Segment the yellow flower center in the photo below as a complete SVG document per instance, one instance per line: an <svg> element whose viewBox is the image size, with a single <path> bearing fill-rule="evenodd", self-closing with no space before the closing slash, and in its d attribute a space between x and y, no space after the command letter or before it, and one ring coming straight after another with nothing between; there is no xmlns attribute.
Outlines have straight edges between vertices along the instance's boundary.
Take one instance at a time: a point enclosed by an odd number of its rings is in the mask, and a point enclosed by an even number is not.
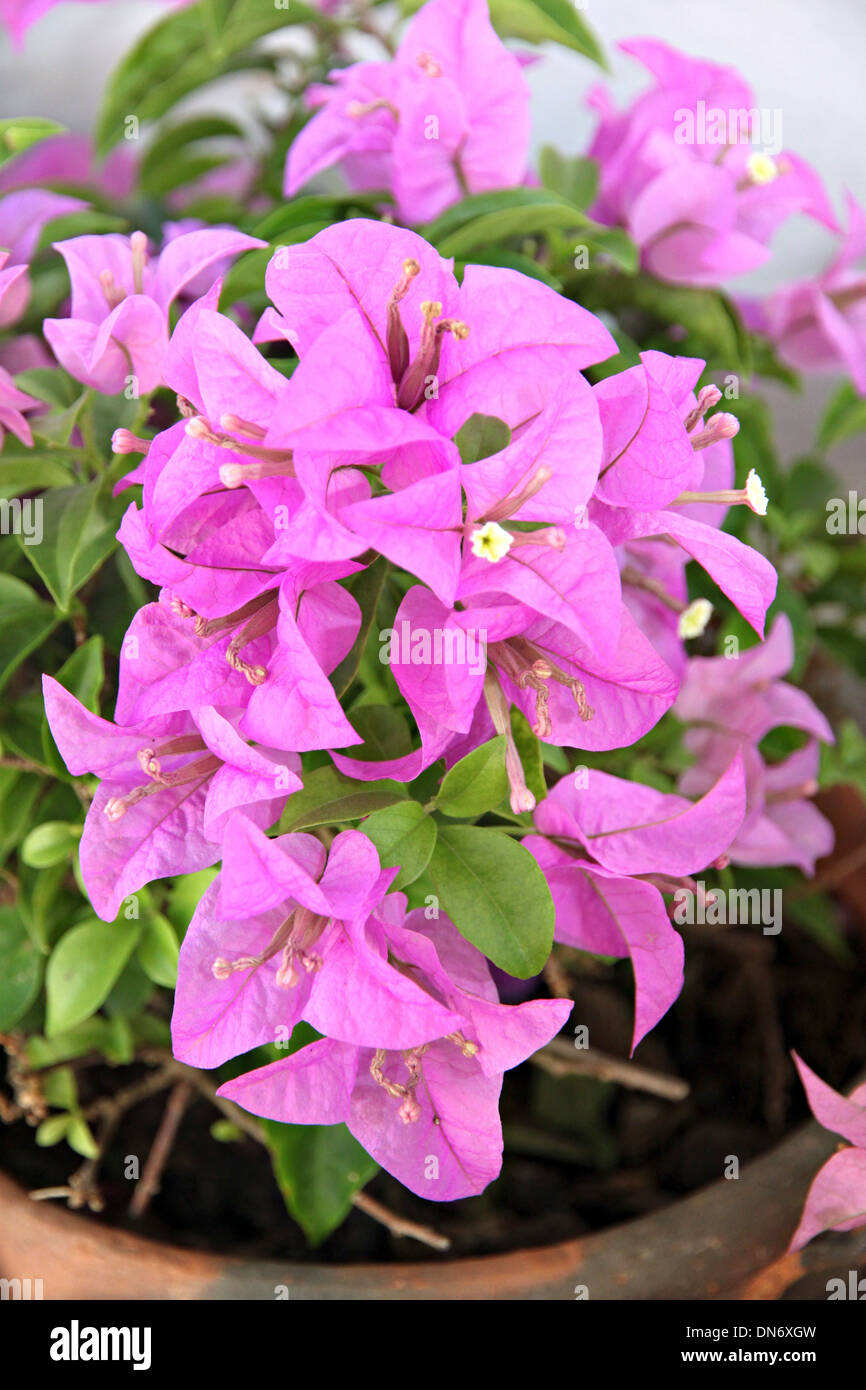
<svg viewBox="0 0 866 1390"><path fill-rule="evenodd" d="M511 547L513 538L505 529L496 522L490 521L474 529L471 535L471 546L473 555L479 558L483 558L492 563L498 562L506 556Z"/></svg>
<svg viewBox="0 0 866 1390"><path fill-rule="evenodd" d="M779 175L779 169L773 157L763 152L754 152L748 157L747 168L749 179L753 184L764 185L774 181Z"/></svg>

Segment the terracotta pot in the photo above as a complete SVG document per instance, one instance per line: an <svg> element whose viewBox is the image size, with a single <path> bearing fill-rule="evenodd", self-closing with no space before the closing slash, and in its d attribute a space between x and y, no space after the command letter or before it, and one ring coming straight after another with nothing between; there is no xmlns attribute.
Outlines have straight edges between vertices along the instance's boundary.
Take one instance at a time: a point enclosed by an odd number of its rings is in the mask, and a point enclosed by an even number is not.
<svg viewBox="0 0 866 1390"><path fill-rule="evenodd" d="M587 1237L547 1248L474 1259L387 1265L323 1265L254 1261L199 1253L150 1242L57 1207L34 1202L14 1183L0 1175L0 1277L42 1278L44 1299L273 1300L277 1284L288 1286L291 1300L572 1300L583 1285L591 1299L632 1300L778 1299L783 1296L825 1297L826 1280L866 1266L866 1231L820 1238L794 1256L784 1254L811 1178L835 1146L834 1138L811 1122L767 1155L748 1165L739 1180L724 1180L652 1214Z"/></svg>

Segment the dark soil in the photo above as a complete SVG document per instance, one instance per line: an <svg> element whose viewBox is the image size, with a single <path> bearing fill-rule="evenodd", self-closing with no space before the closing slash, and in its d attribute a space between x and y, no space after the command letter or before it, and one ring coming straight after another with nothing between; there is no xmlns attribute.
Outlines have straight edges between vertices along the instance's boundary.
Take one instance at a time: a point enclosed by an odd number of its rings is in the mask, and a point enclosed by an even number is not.
<svg viewBox="0 0 866 1390"><path fill-rule="evenodd" d="M731 1156L746 1164L809 1116L787 1049L793 1047L833 1086L844 1087L866 1060L866 938L852 920L843 923L851 957L846 965L793 925L774 938L735 928L686 928L686 984L681 998L635 1056L642 1065L686 1079L691 1089L688 1098L677 1103L585 1078L558 1079L528 1063L506 1076L502 1106L507 1151L501 1177L481 1197L441 1206L417 1198L383 1173L366 1190L394 1211L440 1231L452 1241L450 1256L491 1253L560 1241L653 1210L721 1176ZM435 1252L413 1241L396 1238L359 1210L314 1252L283 1206L266 1151L249 1137L232 1144L214 1141L209 1128L218 1115L203 1098L195 1100L185 1115L160 1187L143 1219L134 1222L127 1214L132 1185L123 1175L125 1155L146 1155L165 1107L165 1094L154 1097L127 1114L101 1172L105 1213L82 1218L109 1222L175 1244L235 1254L338 1262L436 1258ZM576 1005L569 1028L586 1023L593 1048L626 1057L631 1026L630 968L582 965L573 974ZM0 1128L0 1165L29 1189L65 1183L78 1162L64 1144L46 1150L35 1147L32 1130L20 1123ZM82 1102L127 1084L144 1068L91 1068L78 1073Z"/></svg>

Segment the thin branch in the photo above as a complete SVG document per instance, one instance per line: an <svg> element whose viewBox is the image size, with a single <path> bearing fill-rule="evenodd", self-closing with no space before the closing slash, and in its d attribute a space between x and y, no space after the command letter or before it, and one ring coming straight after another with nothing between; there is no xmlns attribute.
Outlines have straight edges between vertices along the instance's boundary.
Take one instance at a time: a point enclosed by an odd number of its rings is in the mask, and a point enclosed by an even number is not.
<svg viewBox="0 0 866 1390"><path fill-rule="evenodd" d="M193 1089L188 1080L180 1080L175 1085L170 1095L140 1179L136 1186L129 1208L130 1216L137 1219L144 1215L151 1199L159 1189L160 1178L174 1143L182 1118L193 1096Z"/></svg>
<svg viewBox="0 0 866 1390"><path fill-rule="evenodd" d="M217 1087L207 1074L181 1063L169 1063L176 1076L187 1082L245 1134L259 1143L266 1144L261 1128L255 1118L231 1101L216 1094Z"/></svg>
<svg viewBox="0 0 866 1390"><path fill-rule="evenodd" d="M120 1090L111 1096L102 1097L95 1101L83 1111L84 1120L106 1117L120 1117L127 1110L170 1086L176 1078L173 1069L167 1065L137 1082Z"/></svg>
<svg viewBox="0 0 866 1390"><path fill-rule="evenodd" d="M572 983L567 970L563 963L554 952L550 954L543 970L543 977L552 995L561 998L572 998Z"/></svg>
<svg viewBox="0 0 866 1390"><path fill-rule="evenodd" d="M441 1251L449 1250L451 1245L450 1240L433 1229L402 1217L362 1191L355 1193L352 1199L353 1205L387 1228L392 1235L412 1238L429 1247Z"/></svg>
<svg viewBox="0 0 866 1390"><path fill-rule="evenodd" d="M529 1058L532 1063L554 1076L589 1076L599 1080L614 1081L628 1088L642 1091L673 1101L683 1100L689 1093L689 1085L684 1080L649 1069L627 1060L615 1057L595 1049L576 1049L564 1039L556 1038Z"/></svg>
<svg viewBox="0 0 866 1390"><path fill-rule="evenodd" d="M119 1109L104 1116L97 1141L97 1153L93 1158L87 1159L69 1179L68 1204L72 1209L79 1209L86 1204L91 1211L98 1212L104 1211L105 1203L97 1181L100 1169L125 1111Z"/></svg>

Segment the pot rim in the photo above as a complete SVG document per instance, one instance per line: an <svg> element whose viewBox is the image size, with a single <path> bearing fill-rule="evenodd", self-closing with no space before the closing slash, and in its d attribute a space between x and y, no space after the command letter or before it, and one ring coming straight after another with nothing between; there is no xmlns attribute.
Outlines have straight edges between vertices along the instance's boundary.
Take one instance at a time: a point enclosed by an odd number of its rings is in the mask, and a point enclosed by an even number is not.
<svg viewBox="0 0 866 1390"><path fill-rule="evenodd" d="M866 1230L819 1237L798 1253L785 1253L815 1171L836 1147L836 1138L811 1121L767 1153L750 1163L737 1180L722 1178L647 1215L560 1244L493 1255L391 1264L322 1264L253 1259L185 1249L85 1219L66 1209L33 1202L17 1183L0 1172L0 1277L42 1278L45 1299L170 1300L240 1301L289 1297L293 1300L561 1300L565 1299L646 1300L778 1299L803 1277L866 1265Z"/></svg>

